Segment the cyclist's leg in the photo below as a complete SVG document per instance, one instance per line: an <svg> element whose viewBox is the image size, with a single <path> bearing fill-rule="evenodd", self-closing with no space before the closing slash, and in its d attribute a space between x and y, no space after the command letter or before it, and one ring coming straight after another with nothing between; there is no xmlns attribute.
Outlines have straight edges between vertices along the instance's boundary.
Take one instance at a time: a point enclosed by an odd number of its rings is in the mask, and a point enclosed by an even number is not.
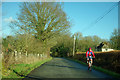
<svg viewBox="0 0 120 80"><path fill-rule="evenodd" d="M92 57L90 60L90 71L92 71Z"/></svg>
<svg viewBox="0 0 120 80"><path fill-rule="evenodd" d="M89 61L88 70L90 70L91 72L92 68L92 64L90 59Z"/></svg>
<svg viewBox="0 0 120 80"><path fill-rule="evenodd" d="M91 67L91 58L89 61L89 67Z"/></svg>
<svg viewBox="0 0 120 80"><path fill-rule="evenodd" d="M91 66L93 62L92 58L91 57Z"/></svg>
<svg viewBox="0 0 120 80"><path fill-rule="evenodd" d="M89 58L87 58L87 64L89 62Z"/></svg>
<svg viewBox="0 0 120 80"><path fill-rule="evenodd" d="M88 62L88 71L90 68L90 62Z"/></svg>
<svg viewBox="0 0 120 80"><path fill-rule="evenodd" d="M88 69L89 71L89 56L87 59Z"/></svg>
<svg viewBox="0 0 120 80"><path fill-rule="evenodd" d="M91 58L89 56L88 65L88 71L90 69L91 65Z"/></svg>

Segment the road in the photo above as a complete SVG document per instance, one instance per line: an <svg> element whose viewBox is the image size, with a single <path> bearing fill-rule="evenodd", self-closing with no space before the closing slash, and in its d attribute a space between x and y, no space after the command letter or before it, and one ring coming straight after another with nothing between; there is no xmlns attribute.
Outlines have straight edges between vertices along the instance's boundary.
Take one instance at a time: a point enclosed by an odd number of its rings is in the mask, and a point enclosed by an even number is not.
<svg viewBox="0 0 120 80"><path fill-rule="evenodd" d="M48 62L33 70L28 76L28 78L34 79L38 79L51 78L113 78L101 72L95 70L89 71L87 70L87 66L85 66L76 62L72 61L62 58L53 58L52 60Z"/></svg>

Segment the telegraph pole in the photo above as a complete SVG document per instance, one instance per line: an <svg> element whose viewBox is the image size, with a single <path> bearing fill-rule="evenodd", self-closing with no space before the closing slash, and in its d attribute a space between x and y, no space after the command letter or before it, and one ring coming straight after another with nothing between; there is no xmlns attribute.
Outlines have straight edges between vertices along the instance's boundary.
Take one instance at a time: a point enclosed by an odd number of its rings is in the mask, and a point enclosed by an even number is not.
<svg viewBox="0 0 120 80"><path fill-rule="evenodd" d="M73 57L75 54L75 35L74 33L74 37L73 46Z"/></svg>

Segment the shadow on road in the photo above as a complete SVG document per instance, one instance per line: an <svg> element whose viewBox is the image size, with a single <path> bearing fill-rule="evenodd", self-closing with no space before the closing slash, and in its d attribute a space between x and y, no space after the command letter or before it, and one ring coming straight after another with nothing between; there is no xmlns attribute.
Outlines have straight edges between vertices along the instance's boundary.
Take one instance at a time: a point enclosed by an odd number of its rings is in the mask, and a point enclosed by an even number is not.
<svg viewBox="0 0 120 80"><path fill-rule="evenodd" d="M80 69L80 68L67 66L60 65L56 65L46 64L44 65L50 66L61 67L71 68L76 69Z"/></svg>
<svg viewBox="0 0 120 80"><path fill-rule="evenodd" d="M27 76L21 80L44 80L44 78L39 78Z"/></svg>

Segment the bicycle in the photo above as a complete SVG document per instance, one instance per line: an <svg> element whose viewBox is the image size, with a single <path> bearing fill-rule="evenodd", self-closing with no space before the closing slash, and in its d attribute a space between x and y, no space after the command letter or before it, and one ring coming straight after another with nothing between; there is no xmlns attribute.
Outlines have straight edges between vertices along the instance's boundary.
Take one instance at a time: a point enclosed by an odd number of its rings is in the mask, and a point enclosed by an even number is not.
<svg viewBox="0 0 120 80"><path fill-rule="evenodd" d="M88 70L92 71L92 64L95 58L91 59L93 58L88 58L87 60L88 66Z"/></svg>

